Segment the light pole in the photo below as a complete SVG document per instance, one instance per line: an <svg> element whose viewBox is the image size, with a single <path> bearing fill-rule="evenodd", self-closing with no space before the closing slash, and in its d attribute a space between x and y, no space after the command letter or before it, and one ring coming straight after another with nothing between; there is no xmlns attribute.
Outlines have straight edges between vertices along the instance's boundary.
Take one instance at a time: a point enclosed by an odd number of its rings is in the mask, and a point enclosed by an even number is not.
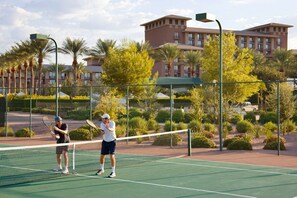
<svg viewBox="0 0 297 198"><path fill-rule="evenodd" d="M215 16L208 13L198 13L200 14L196 14L196 19L197 21L206 22L212 22L216 21L219 27L219 69L219 83L220 87L219 100L219 112L220 116L219 121L219 131L220 147L220 151L224 150L223 149L222 139L223 127L223 66L222 47L222 28L220 23L219 20L217 20Z"/></svg>
<svg viewBox="0 0 297 198"><path fill-rule="evenodd" d="M41 34L30 34L30 39L33 40L52 40L54 42L55 46L55 66L56 70L55 74L56 80L55 79L56 83L56 93L55 97L56 103L56 107L55 112L56 110L56 116L60 115L58 113L58 88L59 90L58 84L59 86L58 79L58 49L56 41L54 39L47 35Z"/></svg>

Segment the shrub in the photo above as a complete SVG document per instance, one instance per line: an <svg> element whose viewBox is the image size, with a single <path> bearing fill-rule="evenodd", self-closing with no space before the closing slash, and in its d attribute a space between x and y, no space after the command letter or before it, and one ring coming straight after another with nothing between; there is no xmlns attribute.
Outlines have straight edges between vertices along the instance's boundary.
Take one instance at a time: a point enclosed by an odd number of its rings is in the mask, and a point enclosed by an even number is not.
<svg viewBox="0 0 297 198"><path fill-rule="evenodd" d="M147 130L147 124L146 120L140 117L135 117L129 120L129 127L135 129L140 129Z"/></svg>
<svg viewBox="0 0 297 198"><path fill-rule="evenodd" d="M214 134L214 133L207 131L202 131L204 132L200 132L199 135L202 135L210 139L213 139L215 137Z"/></svg>
<svg viewBox="0 0 297 198"><path fill-rule="evenodd" d="M76 129L70 132L69 135L71 140L91 140L91 135L90 130L83 128L79 128L77 129Z"/></svg>
<svg viewBox="0 0 297 198"><path fill-rule="evenodd" d="M267 137L266 137L263 142L263 143L278 142L278 136L274 135L271 136ZM280 142L284 144L286 143L286 140L282 137L280 137Z"/></svg>
<svg viewBox="0 0 297 198"><path fill-rule="evenodd" d="M136 108L131 108L129 111L129 118L131 119L135 117L142 117L142 111L141 113L140 109Z"/></svg>
<svg viewBox="0 0 297 198"><path fill-rule="evenodd" d="M179 134L169 134L165 135L157 136L154 141L152 145L161 146L170 146L171 142L171 137L172 139L172 146L175 146L182 142L182 139Z"/></svg>
<svg viewBox="0 0 297 198"><path fill-rule="evenodd" d="M34 131L33 131L28 128L24 128L22 129L17 131L15 134L16 137L33 137L35 135Z"/></svg>
<svg viewBox="0 0 297 198"><path fill-rule="evenodd" d="M6 131L5 127L0 127L0 137L5 137L6 135ZM7 127L7 136L14 136L14 132L12 128L11 127Z"/></svg>
<svg viewBox="0 0 297 198"><path fill-rule="evenodd" d="M241 138L239 139L238 139L232 142L227 146L227 150L252 150L252 146L251 143Z"/></svg>
<svg viewBox="0 0 297 198"><path fill-rule="evenodd" d="M121 137L126 136L126 125L116 125L116 135L117 137Z"/></svg>
<svg viewBox="0 0 297 198"><path fill-rule="evenodd" d="M242 115L241 115L237 113L233 115L231 119L231 123L235 125L238 124L236 123L243 120Z"/></svg>
<svg viewBox="0 0 297 198"><path fill-rule="evenodd" d="M160 127L157 121L153 119L149 119L147 122L147 129L149 130L153 130L157 131L161 128Z"/></svg>
<svg viewBox="0 0 297 198"><path fill-rule="evenodd" d="M188 125L182 122L179 122L176 128L178 129L176 130L182 130L187 129L188 126L186 126Z"/></svg>
<svg viewBox="0 0 297 198"><path fill-rule="evenodd" d="M264 128L272 132L276 131L277 129L277 125L271 122L268 122L264 124Z"/></svg>
<svg viewBox="0 0 297 198"><path fill-rule="evenodd" d="M199 121L193 120L188 124L188 128L191 129L193 133L198 132L202 131L201 130L201 127L202 125Z"/></svg>
<svg viewBox="0 0 297 198"><path fill-rule="evenodd" d="M202 135L197 135L193 137L191 141L192 147L193 148L216 148L216 145L214 141Z"/></svg>
<svg viewBox="0 0 297 198"><path fill-rule="evenodd" d="M185 123L190 123L193 119L194 115L191 113L185 113L184 115Z"/></svg>
<svg viewBox="0 0 297 198"><path fill-rule="evenodd" d="M281 130L283 131L283 135L284 134L294 131L296 127L294 122L290 120L288 120L284 121L281 125Z"/></svg>
<svg viewBox="0 0 297 198"><path fill-rule="evenodd" d="M241 138L241 137L236 136L236 137L229 138L225 139L223 143L223 147L227 147L228 145Z"/></svg>
<svg viewBox="0 0 297 198"><path fill-rule="evenodd" d="M166 121L164 127L164 131L169 131L173 131L177 130L176 123L174 122L172 122L172 130L171 129L170 125L170 121Z"/></svg>
<svg viewBox="0 0 297 198"><path fill-rule="evenodd" d="M278 142L269 142L265 144L263 148L263 149L268 150L278 150ZM280 150L286 150L286 148L284 144L285 143L280 142Z"/></svg>
<svg viewBox="0 0 297 198"><path fill-rule="evenodd" d="M266 112L260 115L259 123L260 122L262 124L269 123L267 122L277 123L277 117L275 112Z"/></svg>
<svg viewBox="0 0 297 198"><path fill-rule="evenodd" d="M252 130L253 126L252 123L248 122L250 121L242 120L244 121L239 121L236 126L237 131L240 133L245 133L250 130Z"/></svg>
<svg viewBox="0 0 297 198"><path fill-rule="evenodd" d="M215 127L214 125L209 123L205 123L203 126L204 130L209 132L214 133L216 128Z"/></svg>
<svg viewBox="0 0 297 198"><path fill-rule="evenodd" d="M172 120L176 123L183 122L184 120L184 114L182 110L178 109L179 110L175 110L172 115Z"/></svg>
<svg viewBox="0 0 297 198"><path fill-rule="evenodd" d="M116 124L119 125L126 125L127 123L127 119L125 118L122 118L118 119Z"/></svg>
<svg viewBox="0 0 297 198"><path fill-rule="evenodd" d="M170 113L168 111L162 110L160 111L159 111L156 117L156 121L160 123L165 123L165 121L170 120Z"/></svg>
<svg viewBox="0 0 297 198"><path fill-rule="evenodd" d="M245 116L244 114L244 119L252 123L254 123L256 121L255 116L255 112L247 112Z"/></svg>

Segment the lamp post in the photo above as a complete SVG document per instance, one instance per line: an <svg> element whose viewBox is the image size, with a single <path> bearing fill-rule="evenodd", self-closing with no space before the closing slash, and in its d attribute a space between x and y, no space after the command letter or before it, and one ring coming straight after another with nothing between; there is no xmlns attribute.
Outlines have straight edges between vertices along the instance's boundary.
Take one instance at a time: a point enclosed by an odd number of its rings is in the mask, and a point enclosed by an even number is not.
<svg viewBox="0 0 297 198"><path fill-rule="evenodd" d="M223 66L222 47L222 28L220 23L219 20L217 20L215 16L208 13L198 13L200 14L196 14L196 19L197 21L206 22L217 22L217 23L219 27L219 69L219 83L220 87L219 100L219 112L220 116L219 121L219 131L220 147L220 151L224 150L223 149L222 139L223 129Z"/></svg>
<svg viewBox="0 0 297 198"><path fill-rule="evenodd" d="M58 88L59 90L58 84L59 86L58 79L58 49L56 41L54 39L47 35L41 34L30 34L30 39L33 40L52 40L54 42L55 46L55 65L56 69L55 73L56 81L55 79L56 83L56 93L55 97L56 103L55 112L56 110L56 116L60 115L58 113L58 91L59 93Z"/></svg>

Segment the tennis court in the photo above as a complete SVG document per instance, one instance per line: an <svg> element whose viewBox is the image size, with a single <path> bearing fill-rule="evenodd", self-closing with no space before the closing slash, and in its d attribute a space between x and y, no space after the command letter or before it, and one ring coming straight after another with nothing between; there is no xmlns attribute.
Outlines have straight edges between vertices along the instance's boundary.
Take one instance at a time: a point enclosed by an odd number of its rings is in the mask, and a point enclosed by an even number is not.
<svg viewBox="0 0 297 198"><path fill-rule="evenodd" d="M75 174L64 175L51 171L56 166L55 159L54 149L32 149L28 152L13 151L5 154L1 153L0 164L1 175L0 192L0 197L73 197L120 197L124 198L137 197L203 197L259 197L280 198L293 197L297 196L297 170L294 169L252 165L235 163L217 162L187 158L187 148L182 146L175 148L162 147L154 149L167 150L172 154L166 156L158 155L153 156L145 154L139 154L142 149L148 151L148 145L140 145L136 146L130 143L132 150L137 150L138 154L131 154L117 153L117 178L109 178L105 177L110 173L108 157L106 161L106 170L103 176L96 176L95 173L98 167L99 145L95 143L94 148L81 149L77 148L74 155L70 152L70 158L75 157L76 164L71 166L75 166ZM124 152L128 149L119 149L119 152Z"/></svg>

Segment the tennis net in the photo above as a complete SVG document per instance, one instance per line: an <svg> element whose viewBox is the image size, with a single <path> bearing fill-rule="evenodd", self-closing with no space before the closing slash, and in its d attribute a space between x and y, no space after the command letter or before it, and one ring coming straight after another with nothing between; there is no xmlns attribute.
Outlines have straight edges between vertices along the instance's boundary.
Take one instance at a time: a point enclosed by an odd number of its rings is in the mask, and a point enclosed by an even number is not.
<svg viewBox="0 0 297 198"><path fill-rule="evenodd" d="M56 156L55 151L57 146L69 146L68 157L69 155L69 168L70 174L74 173L94 174L99 167L99 162L98 158L100 153L102 139L87 141L74 141L70 143L27 146L20 146L14 147L8 146L0 148L0 188L2 187L48 179L56 178L64 175L59 172L52 170L57 167ZM150 134L127 137L123 137L117 138L117 151L116 155L117 163L117 169L132 166L145 166L145 163L170 157L190 155L190 144L189 137L191 136L189 130L179 130L177 131L163 132ZM109 164L110 164L108 155L106 158L105 165L108 169ZM64 163L62 155L62 166Z"/></svg>

